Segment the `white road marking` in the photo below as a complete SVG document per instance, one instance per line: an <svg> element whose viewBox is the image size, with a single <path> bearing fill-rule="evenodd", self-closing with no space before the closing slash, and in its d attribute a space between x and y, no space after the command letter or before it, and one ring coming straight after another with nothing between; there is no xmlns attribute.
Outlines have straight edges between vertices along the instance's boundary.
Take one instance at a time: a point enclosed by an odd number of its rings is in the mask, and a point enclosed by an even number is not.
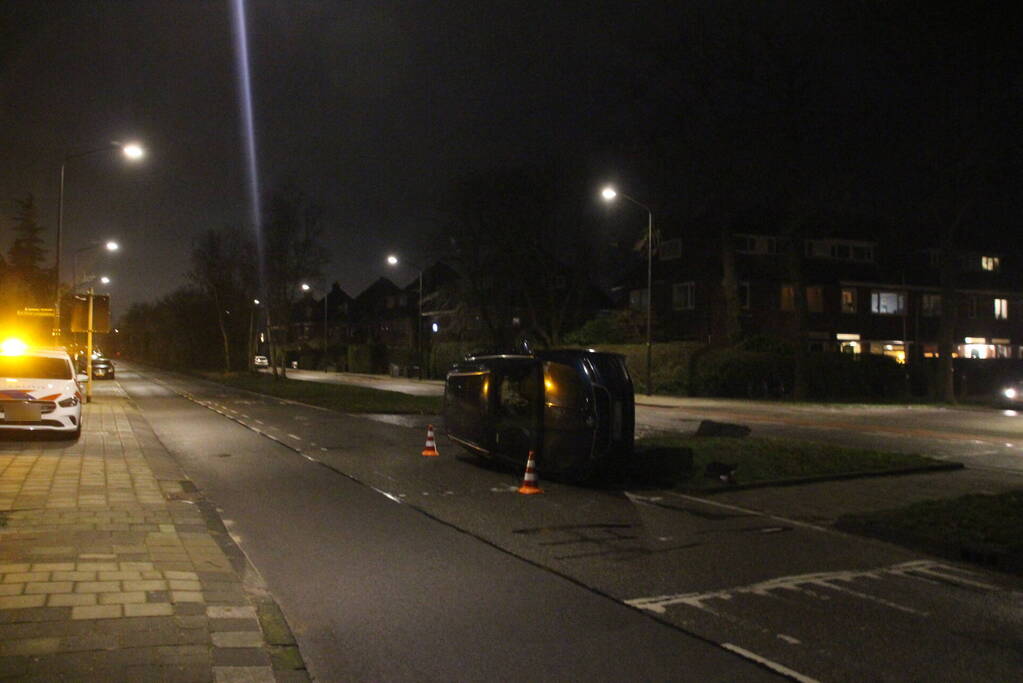
<svg viewBox="0 0 1023 683"><path fill-rule="evenodd" d="M867 570L851 570L802 574L773 578L753 584L712 591L648 597L624 601L627 605L661 614L665 613L668 607L675 605L687 605L701 610L712 611L703 603L714 600L729 600L738 595L750 594L771 598L771 591L786 590L805 592L807 587L821 587L847 593L882 604L891 608L923 616L928 614L869 594L858 592L837 583L847 584L859 579L881 579L888 575L916 578L915 573L940 577L947 581L960 583L967 586L997 590L996 586L966 579L947 572L957 568L928 560L921 560Z"/></svg>
<svg viewBox="0 0 1023 683"><path fill-rule="evenodd" d="M779 633L775 636L790 644L797 645L801 644L800 640L791 636L784 634Z"/></svg>
<svg viewBox="0 0 1023 683"><path fill-rule="evenodd" d="M730 643L721 643L721 647L750 660L758 663L778 673L791 678L800 683L820 683L817 680L799 673L780 664L737 646Z"/></svg>
<svg viewBox="0 0 1023 683"><path fill-rule="evenodd" d="M821 532L835 534L840 533L824 527L767 513L752 509L679 493L667 492L667 495L685 500L745 513L765 517L788 524ZM642 502L653 501L656 499L647 499L641 496L626 492L627 497Z"/></svg>
<svg viewBox="0 0 1023 683"><path fill-rule="evenodd" d="M288 432L287 436L293 439L301 441L302 440L300 436L289 433Z"/></svg>
<svg viewBox="0 0 1023 683"><path fill-rule="evenodd" d="M258 419L254 420L255 423L261 425L266 424L261 420Z"/></svg>

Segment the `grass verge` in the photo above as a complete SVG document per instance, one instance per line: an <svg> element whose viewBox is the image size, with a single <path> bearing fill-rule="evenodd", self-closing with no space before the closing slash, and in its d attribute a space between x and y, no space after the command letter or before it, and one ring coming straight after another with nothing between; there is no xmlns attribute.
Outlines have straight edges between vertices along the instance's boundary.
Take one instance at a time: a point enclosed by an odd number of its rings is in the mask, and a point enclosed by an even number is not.
<svg viewBox="0 0 1023 683"><path fill-rule="evenodd" d="M439 414L443 402L441 397L416 396L395 392L350 385L321 383L289 379L274 379L271 375L242 373L203 373L204 378L229 386L349 413L432 414Z"/></svg>
<svg viewBox="0 0 1023 683"><path fill-rule="evenodd" d="M836 478L920 469L947 467L947 463L920 455L841 447L801 441L765 438L739 438L659 436L636 440L636 451L641 477L645 474L682 489L707 491L758 485L793 483L807 480ZM708 474L706 466L720 463L735 466L734 484L725 484L714 474Z"/></svg>
<svg viewBox="0 0 1023 683"><path fill-rule="evenodd" d="M848 531L883 539L954 559L969 561L1017 573L1023 572L1023 490L999 494L973 494L951 499L918 502L899 509L844 516L836 522L836 527Z"/></svg>

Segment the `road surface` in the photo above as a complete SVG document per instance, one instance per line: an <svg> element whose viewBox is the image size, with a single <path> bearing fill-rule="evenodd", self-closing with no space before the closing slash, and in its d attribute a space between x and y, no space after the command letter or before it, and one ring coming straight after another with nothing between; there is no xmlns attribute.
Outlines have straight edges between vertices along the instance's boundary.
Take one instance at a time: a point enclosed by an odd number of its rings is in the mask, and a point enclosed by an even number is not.
<svg viewBox="0 0 1023 683"><path fill-rule="evenodd" d="M1023 633L1020 581L838 532L778 513L769 516L741 506L664 491L598 491L543 481L544 496L515 495L518 476L458 454L442 440L440 458L422 458L423 431L237 392L213 384L124 366L119 379L196 484L221 508L223 517L287 614L314 675L323 679L484 679L523 676L544 679L748 680L777 674L794 680L1014 680L1018 676Z"/></svg>

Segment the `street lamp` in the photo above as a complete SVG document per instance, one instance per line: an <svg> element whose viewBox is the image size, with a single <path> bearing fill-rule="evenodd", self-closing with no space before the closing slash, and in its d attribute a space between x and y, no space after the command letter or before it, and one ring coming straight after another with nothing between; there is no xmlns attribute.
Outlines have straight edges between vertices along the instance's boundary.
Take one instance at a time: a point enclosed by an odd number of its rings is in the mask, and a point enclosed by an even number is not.
<svg viewBox="0 0 1023 683"><path fill-rule="evenodd" d="M647 211L648 217L647 246L647 291L646 314L646 391L648 395L652 395L652 260L653 236L653 216L652 211L648 206L625 194L618 192L611 186L607 186L602 190L601 195L605 201L611 202L620 196Z"/></svg>
<svg viewBox="0 0 1023 683"><path fill-rule="evenodd" d="M65 172L67 164L72 160L120 149L125 158L133 162L141 160L145 155L145 149L137 142L129 142L125 143L113 141L106 145L82 151L66 153L61 163L58 205L58 213L55 256L55 289L54 322L55 333L59 340L60 330L60 275L62 243Z"/></svg>
<svg viewBox="0 0 1023 683"><path fill-rule="evenodd" d="M78 262L79 256L85 252L102 247L109 252L115 252L119 250L120 246L116 241L110 240L103 244L99 242L94 242L84 247L75 250L73 257L73 268L72 295L76 291L79 284L78 277Z"/></svg>
<svg viewBox="0 0 1023 683"><path fill-rule="evenodd" d="M323 358L324 370L326 370L327 364L328 327L328 294L326 291L323 295L324 310L323 325ZM302 291L307 292L311 291L311 286L306 283L302 283L301 286Z"/></svg>
<svg viewBox="0 0 1023 683"><path fill-rule="evenodd" d="M419 370L419 378L422 379L423 365L422 340L422 321L423 313L422 309L423 299L423 275L424 269L417 264L410 262L408 263L418 270L418 316L416 321L417 359ZM399 265L400 260L397 256L392 254L387 256L386 261L391 267Z"/></svg>

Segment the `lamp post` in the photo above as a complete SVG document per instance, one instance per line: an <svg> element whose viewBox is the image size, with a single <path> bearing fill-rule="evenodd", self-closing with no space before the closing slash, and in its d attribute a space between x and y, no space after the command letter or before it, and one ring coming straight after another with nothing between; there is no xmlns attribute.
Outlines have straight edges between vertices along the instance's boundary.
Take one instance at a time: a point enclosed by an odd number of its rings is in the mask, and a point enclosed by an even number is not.
<svg viewBox="0 0 1023 683"><path fill-rule="evenodd" d="M418 270L418 316L416 322L416 328L415 332L417 341L417 360L419 371L419 378L422 379L423 365L422 342L422 318L423 314L422 310L423 296L423 275L424 269L417 264L410 262L410 264ZM396 266L401 262L397 256L392 254L387 256L386 262L391 266Z"/></svg>
<svg viewBox="0 0 1023 683"><path fill-rule="evenodd" d="M78 260L80 255L85 252L102 247L109 252L115 252L119 250L120 246L116 241L110 240L104 243L96 242L75 250L73 257L73 268L72 295L76 291L79 283L78 278Z"/></svg>
<svg viewBox="0 0 1023 683"><path fill-rule="evenodd" d="M646 391L648 395L652 394L652 260L653 234L653 213L649 207L626 194L618 192L613 188L609 186L603 189L601 194L605 201L609 202L621 197L644 209L648 215L647 246L647 291L646 314Z"/></svg>
<svg viewBox="0 0 1023 683"><path fill-rule="evenodd" d="M60 333L60 275L62 242L64 197L65 187L65 173L67 164L72 160L120 149L125 158L131 161L137 161L145 157L145 150L140 144L133 142L125 143L114 141L103 146L77 152L72 152L65 154L60 167L60 174L57 229L56 238L54 283L55 287L54 320L54 333L59 339Z"/></svg>
<svg viewBox="0 0 1023 683"><path fill-rule="evenodd" d="M254 359L254 315L261 302L257 297L252 300L252 306L250 309L250 320L248 336L248 365L250 372L255 370Z"/></svg>
<svg viewBox="0 0 1023 683"><path fill-rule="evenodd" d="M326 363L328 338L328 291L323 294L324 311L323 322L323 354L324 370L326 370L327 362ZM302 283L301 286L302 291L307 292L311 291L311 286L306 283Z"/></svg>
<svg viewBox="0 0 1023 683"><path fill-rule="evenodd" d="M91 403L92 397L92 393L93 373L92 369L93 349L93 331L94 309L94 288L90 287L88 291L88 304L87 327L86 372L87 376L86 385L86 403ZM103 276L98 279L104 285L110 284L111 281L109 277Z"/></svg>

